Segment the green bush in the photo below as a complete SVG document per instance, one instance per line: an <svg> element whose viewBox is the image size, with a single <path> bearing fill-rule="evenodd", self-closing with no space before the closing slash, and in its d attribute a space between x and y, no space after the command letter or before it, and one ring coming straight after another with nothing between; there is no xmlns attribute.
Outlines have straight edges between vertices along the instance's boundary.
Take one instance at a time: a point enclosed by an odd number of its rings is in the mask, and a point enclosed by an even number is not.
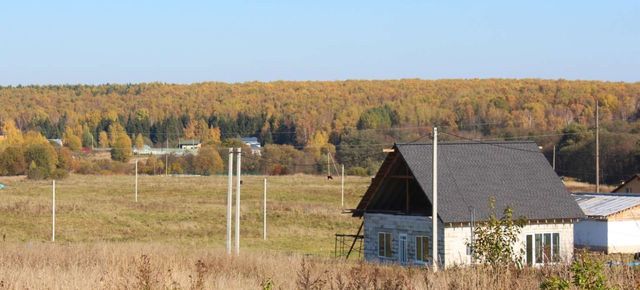
<svg viewBox="0 0 640 290"><path fill-rule="evenodd" d="M367 168L359 167L352 167L348 169L347 168L346 173L347 175L364 176L368 176L368 170Z"/></svg>
<svg viewBox="0 0 640 290"><path fill-rule="evenodd" d="M570 282L565 279L558 277L554 276L545 280L540 286L540 289L547 290L568 290L570 287Z"/></svg>

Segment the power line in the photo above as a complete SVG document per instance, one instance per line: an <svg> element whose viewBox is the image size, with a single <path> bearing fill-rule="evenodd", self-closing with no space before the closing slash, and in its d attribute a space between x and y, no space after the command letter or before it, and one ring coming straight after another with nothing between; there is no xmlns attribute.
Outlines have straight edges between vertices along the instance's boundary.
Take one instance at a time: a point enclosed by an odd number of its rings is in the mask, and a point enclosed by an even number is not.
<svg viewBox="0 0 640 290"><path fill-rule="evenodd" d="M473 139L461 136L456 134L445 132L441 132L441 133L455 137L473 142L488 145L502 148L506 149L519 151L533 153L540 153L540 151L538 150L530 150L518 148L507 146L500 144L482 141L482 140Z"/></svg>

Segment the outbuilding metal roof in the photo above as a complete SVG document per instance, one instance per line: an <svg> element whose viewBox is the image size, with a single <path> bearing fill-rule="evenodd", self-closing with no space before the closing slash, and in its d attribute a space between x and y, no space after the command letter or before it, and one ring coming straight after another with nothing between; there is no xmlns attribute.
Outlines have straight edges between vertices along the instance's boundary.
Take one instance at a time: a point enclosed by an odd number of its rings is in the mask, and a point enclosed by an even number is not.
<svg viewBox="0 0 640 290"><path fill-rule="evenodd" d="M622 194L609 194L587 193L577 193L573 195L576 201L586 215L592 217L606 217L637 206L640 206L640 195Z"/></svg>

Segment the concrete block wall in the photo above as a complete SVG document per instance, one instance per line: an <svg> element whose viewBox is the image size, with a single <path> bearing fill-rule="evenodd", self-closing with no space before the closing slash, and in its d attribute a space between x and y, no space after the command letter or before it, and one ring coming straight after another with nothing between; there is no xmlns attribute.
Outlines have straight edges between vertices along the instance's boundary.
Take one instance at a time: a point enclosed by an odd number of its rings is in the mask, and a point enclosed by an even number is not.
<svg viewBox="0 0 640 290"><path fill-rule="evenodd" d="M518 237L518 241L515 246L516 253L520 253L521 250L526 250L526 235L541 233L558 233L560 241L560 256L563 261L570 261L573 255L574 245L573 223L550 223L542 224L528 224L524 226ZM445 266L462 265L472 263L471 255L468 255L467 244L471 239L471 229L467 226L462 226L458 227L447 227L445 230ZM526 258L526 251L525 253L523 258Z"/></svg>
<svg viewBox="0 0 640 290"><path fill-rule="evenodd" d="M429 245L431 248L432 226L432 217L366 213L364 216L364 256L367 261L397 263L399 260L398 246L399 234L407 234L407 256L408 264L415 265L422 264L415 260L416 254L416 236L427 236L429 239ZM378 252L378 232L387 232L392 234L392 258L379 257ZM441 264L445 258L444 233L444 225L440 222L438 240L439 240L438 249Z"/></svg>

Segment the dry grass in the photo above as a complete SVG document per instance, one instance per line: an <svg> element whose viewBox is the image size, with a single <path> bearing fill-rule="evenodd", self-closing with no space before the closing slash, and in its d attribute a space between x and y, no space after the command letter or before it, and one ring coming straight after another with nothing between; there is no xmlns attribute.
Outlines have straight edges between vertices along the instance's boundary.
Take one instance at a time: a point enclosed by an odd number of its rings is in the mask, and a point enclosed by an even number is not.
<svg viewBox="0 0 640 290"><path fill-rule="evenodd" d="M275 289L537 289L544 278L554 275L569 277L568 267L563 265L538 269L527 268L522 270L508 269L498 271L487 268L454 268L435 273L423 268L409 268L352 262L320 257L306 257L299 254L282 254L250 250L237 257L227 256L222 249L187 246L174 246L150 243L117 243L67 244L39 243L13 244L1 243L0 248L0 289L260 289L269 284ZM621 289L638 289L640 285L640 270L626 267L613 267L604 269L609 285Z"/></svg>
<svg viewBox="0 0 640 290"><path fill-rule="evenodd" d="M564 183L566 188L571 192L594 192L596 191L595 186L595 184L593 184L582 182L577 181L569 178L565 178ZM601 185L600 188L600 192L608 193L615 189L615 186L605 185Z"/></svg>
<svg viewBox="0 0 640 290"><path fill-rule="evenodd" d="M210 247L224 247L227 179L223 176L201 177L141 176L139 180L139 202L135 204L133 176L91 176L73 175L69 178L57 182L57 231L56 240L62 242L147 242L194 245ZM332 255L335 232L352 233L357 230L360 221L340 212L340 180L327 181L323 176L297 176L269 177L268 208L268 241L262 241L262 192L263 176L243 176L242 197L242 248L268 249L326 256ZM8 188L0 191L0 236L5 235L8 242L49 241L51 234L51 181L31 181L14 178L0 178L0 182L7 184ZM368 178L348 177L346 181L346 206L353 208L368 185Z"/></svg>
<svg viewBox="0 0 640 290"><path fill-rule="evenodd" d="M454 268L434 274L424 268L406 268L389 265L374 265L331 258L335 232L354 233L360 221L340 213L340 180L328 181L322 176L295 176L269 177L269 239L263 242L261 208L262 176L243 177L242 214L242 256L230 257L224 253L225 227L226 177L181 177L141 176L139 203L133 202L133 178L129 176L73 176L58 183L57 238L55 243L50 243L50 181L28 181L21 178L0 178L9 187L0 193L0 289L258 289L270 286L274 289L536 289L544 278L551 275L570 276L566 265L540 269L511 270L498 272L485 268ZM610 285L623 289L640 289L640 271L624 267L613 267L605 270ZM348 177L346 203L348 208L355 206L368 184L369 178Z"/></svg>

